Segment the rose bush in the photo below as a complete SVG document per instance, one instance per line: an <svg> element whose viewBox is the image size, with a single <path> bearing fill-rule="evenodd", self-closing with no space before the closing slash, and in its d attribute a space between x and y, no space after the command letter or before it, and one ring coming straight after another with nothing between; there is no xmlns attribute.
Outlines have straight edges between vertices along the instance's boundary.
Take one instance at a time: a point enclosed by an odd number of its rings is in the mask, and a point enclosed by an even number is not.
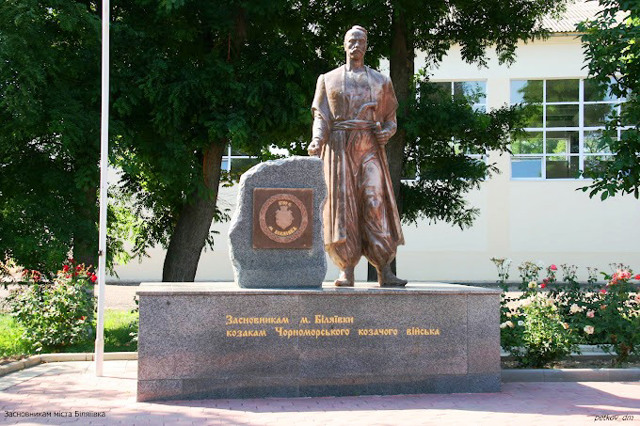
<svg viewBox="0 0 640 426"><path fill-rule="evenodd" d="M565 349L571 347L576 350L575 343L597 345L608 351L615 350L614 365L628 361L630 356L640 354L640 296L637 285L640 280L640 274L635 275L628 266L621 264L611 264L613 274L600 273L604 276L606 285L598 284L597 269L587 267L588 275L587 285L580 285L577 276L578 268L573 265L561 264L562 282L557 282L556 272L559 268L552 264L546 268L546 276L538 283L539 273L545 271L539 263L523 262L519 267L522 283L519 288L524 292L517 298L503 292L501 300L501 343L504 349L510 351L523 366L547 365L568 354ZM504 269L492 259L498 268L501 287L505 290L507 286ZM544 338L557 340L543 343ZM545 306L542 300L554 308L550 309ZM558 324L567 332L569 337L563 333ZM539 324L546 324L546 331ZM547 317L544 321L540 315Z"/></svg>
<svg viewBox="0 0 640 426"><path fill-rule="evenodd" d="M578 351L577 339L573 332L560 316L554 301L539 293L528 297L522 307L522 315L516 315L522 318L512 328L511 340L507 342L502 342L504 349L509 351L519 363L523 367L541 368L563 359L573 351ZM501 326L501 331L509 328Z"/></svg>
<svg viewBox="0 0 640 426"><path fill-rule="evenodd" d="M606 340L601 346L605 351L612 347L616 353L616 363L622 363L627 362L631 354L640 352L640 305L638 301L638 294L633 293L638 289L632 281L640 280L639 274L634 277L630 268L618 269L611 275L604 274L608 282L605 292L598 293L599 310L594 310L593 326L601 328Z"/></svg>
<svg viewBox="0 0 640 426"><path fill-rule="evenodd" d="M76 265L72 258L57 273L51 281L44 281L41 273L37 271L23 270L23 283L16 289L12 291L5 301L8 306L10 314L25 328L23 338L30 343L35 351L40 351L46 348L53 350L88 339L93 334L94 302L92 283L98 279L91 269L83 264Z"/></svg>

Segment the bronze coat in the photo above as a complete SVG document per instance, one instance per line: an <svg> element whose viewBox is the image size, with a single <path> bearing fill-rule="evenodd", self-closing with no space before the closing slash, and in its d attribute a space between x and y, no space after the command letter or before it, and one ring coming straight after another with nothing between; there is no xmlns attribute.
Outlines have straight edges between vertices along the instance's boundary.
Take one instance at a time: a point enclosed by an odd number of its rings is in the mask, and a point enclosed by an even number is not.
<svg viewBox="0 0 640 426"><path fill-rule="evenodd" d="M319 76L312 106L312 112L314 116L313 137L320 145L325 177L328 188L328 197L324 207L323 216L325 245L345 242L347 227L345 223L345 213L347 197L354 195L346 188L344 176L347 172L347 162L345 158L345 147L347 139L346 131L332 131L332 124L337 121L354 119L357 111L349 111L348 94L345 89L345 65ZM388 129L395 133L396 126L396 118L395 114L398 104L390 79L378 72L366 67L373 100L377 105L373 117L374 121L380 122L383 128ZM389 223L391 234L398 245L405 244L385 154L380 153L384 183ZM380 146L381 152L385 148Z"/></svg>

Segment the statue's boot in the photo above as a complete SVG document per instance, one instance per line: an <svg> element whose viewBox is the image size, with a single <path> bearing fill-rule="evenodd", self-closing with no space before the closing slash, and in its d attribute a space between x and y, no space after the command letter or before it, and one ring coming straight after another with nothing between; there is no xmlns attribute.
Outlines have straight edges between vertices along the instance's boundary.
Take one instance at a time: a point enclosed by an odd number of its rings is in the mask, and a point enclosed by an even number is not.
<svg viewBox="0 0 640 426"><path fill-rule="evenodd" d="M341 271L339 277L334 282L334 286L341 286L354 287L354 267L348 267Z"/></svg>
<svg viewBox="0 0 640 426"><path fill-rule="evenodd" d="M406 285L409 281L398 278L392 271L390 265L387 265L381 270L377 268L378 282L381 287L401 287Z"/></svg>

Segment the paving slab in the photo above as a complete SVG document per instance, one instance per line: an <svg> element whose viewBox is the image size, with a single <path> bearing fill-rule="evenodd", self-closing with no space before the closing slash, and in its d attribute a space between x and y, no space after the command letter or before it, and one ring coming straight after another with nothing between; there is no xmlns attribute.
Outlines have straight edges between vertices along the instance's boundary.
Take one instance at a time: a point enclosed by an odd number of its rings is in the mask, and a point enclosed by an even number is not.
<svg viewBox="0 0 640 426"><path fill-rule="evenodd" d="M640 382L524 382L504 383L500 393L340 397L200 400L141 403L135 401L137 360L105 361L103 377L95 377L93 363L86 361L43 364L0 378L0 384L11 383L0 391L0 424L24 424L131 425L186 424L221 425L408 425L453 424L490 425L515 424L519 426L547 424L578 425L592 424L597 421L640 425Z"/></svg>

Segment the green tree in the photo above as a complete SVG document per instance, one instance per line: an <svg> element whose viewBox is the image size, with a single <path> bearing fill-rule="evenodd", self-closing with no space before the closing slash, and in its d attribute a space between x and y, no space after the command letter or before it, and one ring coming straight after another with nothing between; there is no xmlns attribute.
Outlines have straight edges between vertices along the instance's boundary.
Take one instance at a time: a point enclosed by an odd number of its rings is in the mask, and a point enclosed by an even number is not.
<svg viewBox="0 0 640 426"><path fill-rule="evenodd" d="M516 42L545 34L538 22L541 16L553 10L561 1L522 1L512 2L437 2L424 5L413 2L365 2L357 1L271 2L269 6L230 1L213 5L187 1L164 2L159 7L144 1L130 2L116 20L115 34L127 34L122 39L123 46L149 46L137 51L126 50L121 81L135 82L134 87L116 88L114 109L127 123L136 115L135 134L124 135L120 155L125 187L135 201L141 216L146 214L140 248L150 243L161 243L168 247L162 279L173 281L191 281L195 275L200 252L207 241L211 246L210 223L217 213L216 201L222 151L228 143L254 154L269 144L301 146L295 141L308 140L310 117L308 111L315 77L345 61L341 43L345 32L355 21L369 27L371 36L368 62L376 65L382 57L390 57L392 78L401 104L399 133L387 148L397 194L413 191L411 199L417 201L409 212L414 218L420 215L447 220L462 216L456 223L468 225L476 211L467 207L460 194L477 185L485 177L466 180L472 171L477 175L492 169L477 161L455 174L455 183L447 185L447 191L458 191L447 204L461 209L437 209L438 202L423 206L417 204L432 200L434 186L410 187L401 192L399 185L406 147L421 143L424 148L433 146L429 137L416 137L408 145L405 125L412 97L415 49L428 50L431 63L437 63L453 43L462 43L464 59L484 62L486 47L495 43L501 61L513 60ZM477 129L503 129L502 137L492 147L504 147L505 131L513 126L498 126L495 117L466 120ZM428 176L427 161L421 161L421 175ZM428 148L419 151L430 156Z"/></svg>
<svg viewBox="0 0 640 426"><path fill-rule="evenodd" d="M258 4L240 1L200 2L193 0L123 0L112 7L112 108L113 160L122 171L118 196L133 204L137 218L133 223L124 209L112 210L118 232L130 232L132 223L138 233L134 253L141 254L147 246L159 243L168 247L162 279L173 281L193 281L202 247L214 244L210 231L211 220L224 214L216 208L217 189L221 178L220 160L226 145L257 155L272 143L300 153L310 133L309 107L317 75L344 61L341 43L345 30L357 22L370 28L369 64L375 65L383 57L390 58L392 79L401 103L399 132L387 147L397 196L405 192L399 186L406 147L425 146L419 153L436 158L440 151L428 151L434 145L422 132L428 120L407 127L413 96L414 59L416 48L428 52L429 64L436 64L453 44L460 43L465 60L484 62L486 48L494 44L502 62L512 60L517 40L527 40L544 34L538 19L558 6L562 0L464 1L411 2L407 1L378 2L353 0L344 2L283 0ZM95 189L97 185L99 19L95 3L76 1L9 0L3 3L0 31L2 103L1 118L13 124L2 129L3 158L2 245L14 257L20 242L15 240L16 231L43 228L38 245L49 250L60 241L59 252L70 246L79 251L83 243L78 230L64 234L69 228L87 229L87 235L95 235ZM24 179L24 187L5 199L20 172L36 160L27 147L35 141L50 150L62 141L68 151L43 154L33 177L57 171L56 179L44 177L37 194L29 199L24 191L39 186ZM479 129L498 128L496 118L471 119L465 121ZM418 163L421 176L429 176L429 161ZM440 211L432 206L422 210L429 218ZM422 187L417 204L431 200ZM461 190L465 181L459 179L448 191ZM40 208L45 197L57 211ZM435 218L447 220L456 216L454 211ZM26 212L36 216L28 223L22 218ZM426 105L415 104L420 111L431 111ZM55 166L48 163L63 159L67 162ZM406 211L417 217L419 208ZM477 167L463 169L478 174ZM20 123L14 117L29 117ZM17 92L21 102L14 106ZM13 28L22 19L22 28Z"/></svg>
<svg viewBox="0 0 640 426"><path fill-rule="evenodd" d="M308 15L317 33L318 46L332 46L323 54L333 65L344 61L340 44L344 33L354 22L369 29L369 50L366 61L374 67L382 57L389 59L391 77L400 105L398 112L398 131L386 147L394 191L401 216L407 222L422 216L432 221L444 220L463 227L471 224L479 212L465 200L464 195L497 170L495 166L462 156L468 152L482 153L489 149L505 151L508 132L514 129L519 116L516 110L504 109L486 116L463 108L462 104L440 97L440 104L415 102L415 57L418 50L427 53L427 68L438 64L453 45L460 44L462 59L486 66L488 48L494 48L501 63L514 61L517 43L544 37L549 32L542 27L541 17L561 13L566 0L504 0L474 1L464 0L419 2L408 0L377 1L355 0L337 2L322 0L310 3ZM403 172L407 169L418 170L422 180L411 184L402 184ZM440 110L448 122L435 122L421 113L440 115ZM456 109L465 114L461 121L449 112ZM479 136L484 131L490 131L493 138ZM374 279L374 269L369 267L369 280ZM451 142L456 137L465 139L457 141L458 150Z"/></svg>
<svg viewBox="0 0 640 426"><path fill-rule="evenodd" d="M407 135L408 123L416 117L412 112L414 93L415 57L418 49L427 53L427 67L438 64L453 45L460 44L462 57L466 61L486 65L488 48L495 48L499 61L508 63L514 60L517 43L543 37L549 32L541 26L541 17L561 12L566 0L508 0L474 1L464 0L419 2L407 0L397 0L382 2L355 0L337 2L322 0L311 3L308 20L313 23L318 35L318 46L334 46L324 55L335 63L343 61L344 54L339 48L344 32L355 22L370 30L370 50L367 57L367 62L374 65L383 57L389 58L391 78L400 104L398 115L399 129L387 146L387 150L395 194L402 214L404 203L402 194L410 192L411 188L400 189L407 148L414 154L413 147L422 144L422 151L427 155L432 141L427 137L416 138L417 134ZM435 206L441 202L434 198L431 205L428 198L423 198L423 213L432 219L448 220L449 215L439 216ZM469 214L468 206L464 202L458 205L460 214ZM431 173L427 170L420 170L424 177ZM453 116L452 126L456 124Z"/></svg>
<svg viewBox="0 0 640 426"><path fill-rule="evenodd" d="M100 44L99 40L100 22L90 2L62 0L5 0L0 5L0 234L0 259L11 258L28 268L55 271L70 252L80 262L95 264L97 253L97 211L96 206L98 173Z"/></svg>
<svg viewBox="0 0 640 426"><path fill-rule="evenodd" d="M224 214L216 208L217 193L221 177L221 159L227 145L256 156L267 146L275 144L288 146L310 132L311 118L309 111L315 80L323 62L316 52L311 31L292 1L261 2L257 4L230 0L217 2L136 0L120 3L115 12L113 29L114 39L113 115L127 125L116 145L116 163L122 171L122 194L130 198L142 220L135 250L140 253L151 244L161 244L168 248L163 271L163 281L193 281L203 247L214 245L210 227L213 219Z"/></svg>
<svg viewBox="0 0 640 426"><path fill-rule="evenodd" d="M418 175L416 180L403 182L401 195L404 203L403 218L404 222L416 222L421 218L433 221L442 220L463 229L470 226L479 213L478 209L468 205L465 196L468 192L479 187L489 174L499 172L497 166L486 158L487 151L504 151L508 149L509 137L522 131L518 126L524 115L522 107L505 107L486 113L475 110L472 104L473 97L459 96L452 97L450 87L446 91L423 78L419 80L418 95L410 104L405 126L407 139L413 142L405 147L405 174L409 176Z"/></svg>
<svg viewBox="0 0 640 426"><path fill-rule="evenodd" d="M590 76L601 85L602 90L608 90L617 97L626 98L626 102L622 106L622 113L611 117L600 143L609 147L614 156L611 161L602 162L600 166L593 174L594 182L581 190L588 192L590 197L600 194L602 200L617 194L633 194L636 199L640 197L640 99L638 95L640 91L640 2L629 0L599 0L602 10L595 19L586 21L578 25L578 31L583 32L582 41ZM618 127L631 126L622 131L619 140L616 136Z"/></svg>

